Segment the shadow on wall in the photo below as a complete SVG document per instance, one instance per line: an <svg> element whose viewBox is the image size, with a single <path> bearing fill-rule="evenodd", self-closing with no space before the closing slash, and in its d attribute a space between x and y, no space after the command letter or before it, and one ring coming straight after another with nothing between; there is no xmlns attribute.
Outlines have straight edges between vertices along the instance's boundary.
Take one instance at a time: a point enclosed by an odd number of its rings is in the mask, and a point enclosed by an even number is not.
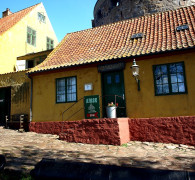
<svg viewBox="0 0 195 180"><path fill-rule="evenodd" d="M25 82L21 85L19 86L15 85L17 86L12 86L12 94L11 92L12 96L12 102L15 104L20 103L24 102L22 103L27 103L29 98L29 82Z"/></svg>

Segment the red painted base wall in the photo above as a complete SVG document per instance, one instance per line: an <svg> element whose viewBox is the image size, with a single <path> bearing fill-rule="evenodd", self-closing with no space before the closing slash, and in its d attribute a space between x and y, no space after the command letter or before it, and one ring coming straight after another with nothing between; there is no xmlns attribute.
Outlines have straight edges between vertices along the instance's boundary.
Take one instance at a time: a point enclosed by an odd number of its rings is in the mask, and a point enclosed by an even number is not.
<svg viewBox="0 0 195 180"><path fill-rule="evenodd" d="M170 117L150 118L129 119L129 126L130 136L132 141L137 141L156 142L169 143L182 144L191 145L195 146L195 116L186 116L182 117Z"/></svg>
<svg viewBox="0 0 195 180"><path fill-rule="evenodd" d="M60 139L70 142L97 144L103 144L120 145L124 143L126 143L130 141L129 136L128 118L121 118L111 119L105 118L107 119L100 119L86 120L76 121L54 122L31 122L30 127L30 131L36 132L38 133L55 134L60 135ZM120 129L125 129L122 134Z"/></svg>
<svg viewBox="0 0 195 180"><path fill-rule="evenodd" d="M129 141L143 141L154 142L171 143L191 145L195 146L195 116L187 116L183 117L171 117L149 118L145 118L131 119L127 118L105 119L101 119L85 120L77 121L55 122L30 122L30 131L39 133L54 134L60 135L60 139L65 140L69 142L77 142L95 144L103 144L120 145L125 143Z"/></svg>

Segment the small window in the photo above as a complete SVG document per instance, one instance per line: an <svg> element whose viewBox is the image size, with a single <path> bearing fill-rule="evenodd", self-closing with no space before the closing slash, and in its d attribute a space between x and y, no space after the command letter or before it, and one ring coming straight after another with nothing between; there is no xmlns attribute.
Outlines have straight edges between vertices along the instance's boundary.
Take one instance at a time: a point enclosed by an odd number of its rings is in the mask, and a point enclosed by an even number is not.
<svg viewBox="0 0 195 180"><path fill-rule="evenodd" d="M29 27L27 27L27 43L32 44L30 45L36 46L36 31L32 29Z"/></svg>
<svg viewBox="0 0 195 180"><path fill-rule="evenodd" d="M73 102L77 101L77 86L76 77L68 77L66 78L56 79L56 102L59 103L69 102Z"/></svg>
<svg viewBox="0 0 195 180"><path fill-rule="evenodd" d="M47 45L47 50L53 49L54 47L54 41L51 39L47 37L47 43L46 47Z"/></svg>
<svg viewBox="0 0 195 180"><path fill-rule="evenodd" d="M38 20L41 22L45 23L46 22L45 18L46 19L44 15L42 13L38 12Z"/></svg>
<svg viewBox="0 0 195 180"><path fill-rule="evenodd" d="M153 68L154 78L155 90L155 94L158 95L163 95L178 94L182 94L187 93L187 89L186 85L185 76L184 63L182 62L178 62L180 63L173 63L161 65L154 65Z"/></svg>
<svg viewBox="0 0 195 180"><path fill-rule="evenodd" d="M34 66L34 60L29 60L27 61L26 62L26 67L27 69L35 67Z"/></svg>
<svg viewBox="0 0 195 180"><path fill-rule="evenodd" d="M143 38L144 37L143 33L136 33L138 34L133 34L131 37L131 39Z"/></svg>
<svg viewBox="0 0 195 180"><path fill-rule="evenodd" d="M120 5L120 0L111 0L113 8L114 7L116 7Z"/></svg>

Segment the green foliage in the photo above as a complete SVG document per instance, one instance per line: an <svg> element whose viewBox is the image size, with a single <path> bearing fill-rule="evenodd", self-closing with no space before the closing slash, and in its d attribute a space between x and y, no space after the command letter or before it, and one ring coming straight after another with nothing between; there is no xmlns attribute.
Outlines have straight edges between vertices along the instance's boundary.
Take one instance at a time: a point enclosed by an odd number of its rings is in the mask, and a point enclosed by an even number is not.
<svg viewBox="0 0 195 180"><path fill-rule="evenodd" d="M0 180L33 180L33 179L30 175L30 174L23 173L16 171L12 171L6 170L2 172L0 172Z"/></svg>
<svg viewBox="0 0 195 180"><path fill-rule="evenodd" d="M128 146L126 142L125 144L120 145L123 147L127 147Z"/></svg>

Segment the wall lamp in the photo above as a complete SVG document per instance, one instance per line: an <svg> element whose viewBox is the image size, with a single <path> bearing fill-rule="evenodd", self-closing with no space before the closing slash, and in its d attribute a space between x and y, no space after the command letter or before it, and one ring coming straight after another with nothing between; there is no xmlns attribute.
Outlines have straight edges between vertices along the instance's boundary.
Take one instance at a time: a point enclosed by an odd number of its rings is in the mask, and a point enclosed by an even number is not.
<svg viewBox="0 0 195 180"><path fill-rule="evenodd" d="M134 76L137 83L138 89L139 92L140 90L140 86L139 73L139 65L137 65L135 59L133 61L133 65L131 67L132 72L133 76L133 78Z"/></svg>

